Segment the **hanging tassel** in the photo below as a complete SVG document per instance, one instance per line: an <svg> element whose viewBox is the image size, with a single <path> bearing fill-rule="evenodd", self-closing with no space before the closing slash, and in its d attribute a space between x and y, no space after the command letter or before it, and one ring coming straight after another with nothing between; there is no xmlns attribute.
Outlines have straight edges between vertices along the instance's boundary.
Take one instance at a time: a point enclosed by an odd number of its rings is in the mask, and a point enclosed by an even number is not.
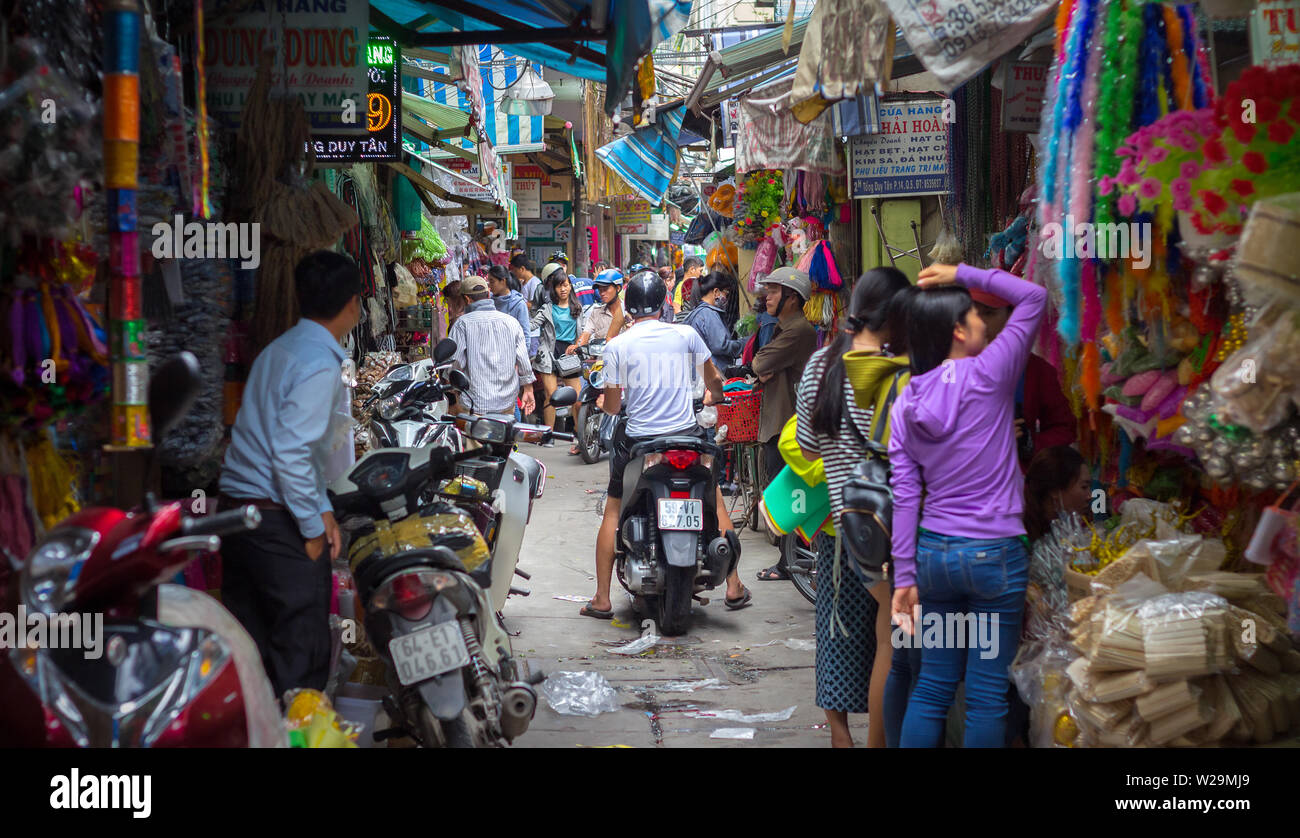
<svg viewBox="0 0 1300 838"><path fill-rule="evenodd" d="M1095 411L1100 409L1101 381L1101 367L1099 347L1095 341L1088 341L1083 344L1081 364L1082 370L1082 384L1087 404L1090 410Z"/></svg>

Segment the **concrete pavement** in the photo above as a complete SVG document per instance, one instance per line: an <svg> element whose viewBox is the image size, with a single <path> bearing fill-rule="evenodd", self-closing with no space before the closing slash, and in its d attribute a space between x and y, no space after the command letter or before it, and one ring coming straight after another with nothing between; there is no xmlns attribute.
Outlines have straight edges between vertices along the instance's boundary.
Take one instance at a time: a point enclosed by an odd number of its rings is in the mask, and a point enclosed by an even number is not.
<svg viewBox="0 0 1300 838"><path fill-rule="evenodd" d="M638 657L612 654L610 648L639 638L641 622L616 578L611 592L616 616L612 623L579 615L583 603L560 600L555 596L591 596L594 591L594 547L608 476L607 459L591 466L567 454L567 445L558 442L554 448L529 447L526 452L544 461L548 474L544 496L536 502L518 566L531 575L529 597L511 597L504 613L515 651L534 672L599 671L616 690L621 709L594 717L560 715L541 699L535 720L513 747L830 747L823 713L814 705L814 609L789 582L757 582L755 572L776 562L778 551L757 534L742 531L741 578L754 594L753 605L736 613L725 609L721 587L705 607L696 603L693 628L688 636L664 641ZM729 710L748 715L780 712L795 707L789 720L747 723L691 715ZM752 740L710 738L717 728L753 728ZM662 687L712 680L716 688L670 691ZM854 736L859 745L865 744L866 716L854 716Z"/></svg>

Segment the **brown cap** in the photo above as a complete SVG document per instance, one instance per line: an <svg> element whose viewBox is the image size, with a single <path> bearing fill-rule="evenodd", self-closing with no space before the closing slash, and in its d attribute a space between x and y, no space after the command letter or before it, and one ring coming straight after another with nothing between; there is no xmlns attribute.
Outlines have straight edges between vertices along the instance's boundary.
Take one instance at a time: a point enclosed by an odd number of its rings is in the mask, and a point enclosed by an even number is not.
<svg viewBox="0 0 1300 838"><path fill-rule="evenodd" d="M486 279L479 276L468 276L461 281L460 292L466 295L471 295L489 292L489 287Z"/></svg>

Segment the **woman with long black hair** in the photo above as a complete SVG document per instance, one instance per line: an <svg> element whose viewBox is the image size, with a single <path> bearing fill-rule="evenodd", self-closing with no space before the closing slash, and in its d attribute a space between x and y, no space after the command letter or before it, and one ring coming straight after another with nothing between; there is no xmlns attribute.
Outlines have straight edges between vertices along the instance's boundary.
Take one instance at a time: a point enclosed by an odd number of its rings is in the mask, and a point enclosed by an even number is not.
<svg viewBox="0 0 1300 838"><path fill-rule="evenodd" d="M1028 555L1022 518L1024 482L1017 460L1014 419L1014 394L1047 303L1046 290L1000 270L983 270L964 265L934 265L923 269L908 305L908 342L913 376L894 406L889 451L893 494L892 551L894 576L893 615L913 644L921 646L921 672L906 706L900 738L903 747L934 747L941 744L946 717L964 671L967 707L964 744L968 747L1001 747L1004 743L1010 663L1017 651L1028 573ZM996 295L1013 305L1011 319L991 343L966 287ZM977 627L978 642L924 629L960 625Z"/></svg>
<svg viewBox="0 0 1300 838"><path fill-rule="evenodd" d="M833 516L838 527L843 506L842 487L866 454L873 424L888 418L874 415L878 389L891 386L896 375L906 377L908 365L902 301L911 284L902 272L888 266L867 271L854 285L847 328L811 356L799 384L796 398L797 440L806 459L823 461ZM816 703L825 711L834 747L853 747L847 714L869 712L868 747L884 747L883 694L890 661L889 582L882 576L860 575L851 569L836 538L821 532L814 541L818 554L816 612ZM846 356L854 360L853 376L846 371Z"/></svg>
<svg viewBox="0 0 1300 838"><path fill-rule="evenodd" d="M543 423L555 427L556 419L554 407L550 403L550 398L563 381L564 386L579 388L581 384L581 368L566 375L560 368L562 358L578 336L578 327L582 314L582 308L573 291L569 277L561 264L551 263L543 268L542 277L546 302L531 316L530 324L539 334L538 352L533 361L533 367L543 385L547 401L543 413ZM569 453L577 454L576 445Z"/></svg>
<svg viewBox="0 0 1300 838"><path fill-rule="evenodd" d="M698 332L708 346L715 367L722 373L729 367L734 365L744 346L744 340L733 336L732 329L734 318L728 319L736 290L736 279L729 273L713 270L695 284L699 294L699 302L690 312L684 322Z"/></svg>

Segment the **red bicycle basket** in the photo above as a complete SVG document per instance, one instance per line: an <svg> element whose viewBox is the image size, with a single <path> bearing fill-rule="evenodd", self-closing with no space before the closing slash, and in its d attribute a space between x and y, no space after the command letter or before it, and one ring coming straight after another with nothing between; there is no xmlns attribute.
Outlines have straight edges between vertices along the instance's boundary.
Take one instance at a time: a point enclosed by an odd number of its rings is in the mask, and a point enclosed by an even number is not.
<svg viewBox="0 0 1300 838"><path fill-rule="evenodd" d="M731 404L717 404L717 427L728 426L724 443L739 442L754 442L758 440L760 410L762 399L761 390L750 393L740 393L728 395Z"/></svg>

